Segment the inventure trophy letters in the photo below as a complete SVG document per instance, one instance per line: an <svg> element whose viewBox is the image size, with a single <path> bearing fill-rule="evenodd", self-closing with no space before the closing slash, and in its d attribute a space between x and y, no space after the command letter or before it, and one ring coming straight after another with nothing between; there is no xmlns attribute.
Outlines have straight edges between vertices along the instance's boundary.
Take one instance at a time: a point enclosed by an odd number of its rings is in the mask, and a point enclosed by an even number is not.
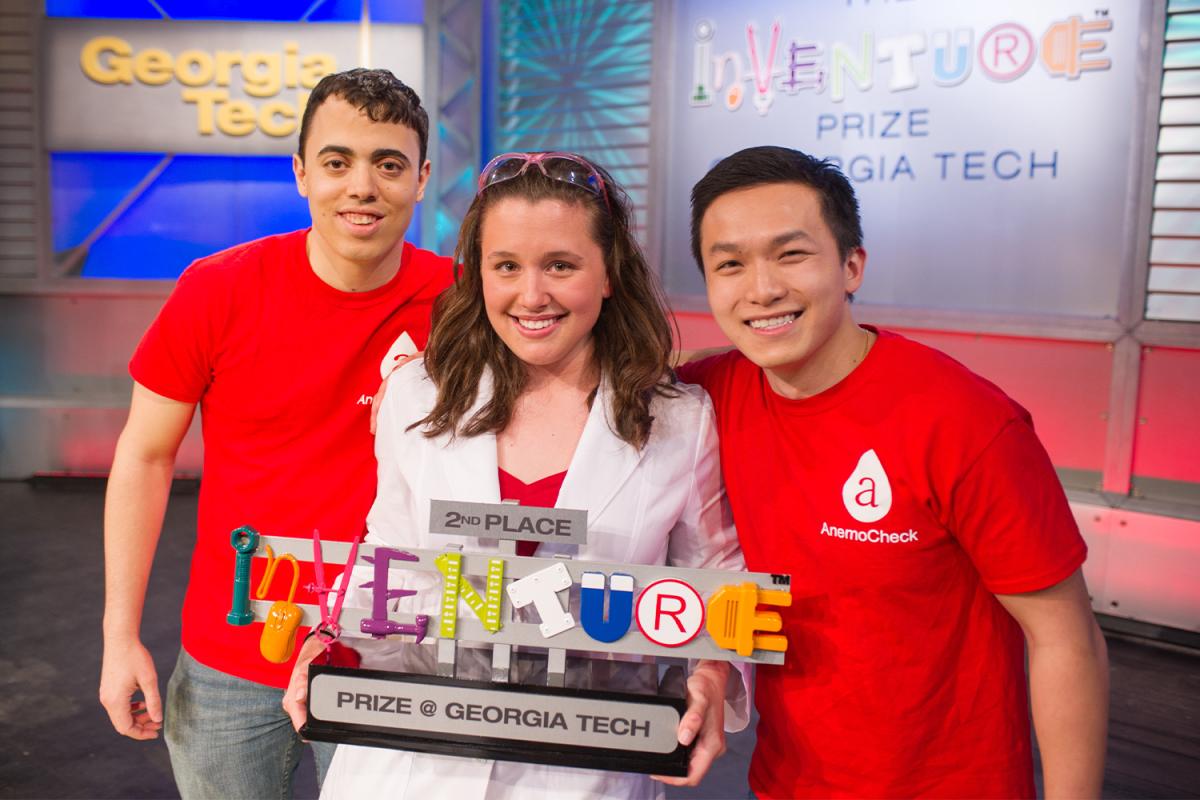
<svg viewBox="0 0 1200 800"><path fill-rule="evenodd" d="M562 557L516 556L516 541L584 544L587 536L586 511L436 500L431 503L430 532L499 541L499 553L464 553L458 544L442 549L399 548L260 535L248 526L235 530L230 538L236 553L231 625L264 624L261 652L273 662L290 659L298 625L317 627L331 618L350 634L340 641L365 651L361 668L321 665L319 656L309 670L308 719L300 734L308 739L472 757L678 776L686 775L690 747L679 746L675 733L686 707L684 696L687 658L782 665L787 644L779 614L764 607L791 605L789 575L577 561ZM434 644L428 671L398 671L370 668L371 647L397 649L397 642ZM338 604L322 575L326 562L359 566L352 583L370 591L370 608ZM258 596L262 597L280 562L291 561L294 576L288 601L250 600L251 558L269 560ZM657 677L649 693L630 691L619 677L608 686L577 685L576 674L617 674L624 667L647 669ZM317 581L313 586L327 607L294 603L298 560L315 562ZM439 614L406 614L395 609L399 599L428 591L440 593ZM463 676L465 653L475 665L490 650L485 671ZM422 573L421 589L395 588L407 573Z"/></svg>

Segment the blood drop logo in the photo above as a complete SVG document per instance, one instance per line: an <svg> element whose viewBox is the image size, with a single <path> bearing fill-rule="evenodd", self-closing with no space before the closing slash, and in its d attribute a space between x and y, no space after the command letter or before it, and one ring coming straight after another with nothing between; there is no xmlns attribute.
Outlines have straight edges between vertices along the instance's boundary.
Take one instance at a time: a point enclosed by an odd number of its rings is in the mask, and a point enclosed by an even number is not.
<svg viewBox="0 0 1200 800"><path fill-rule="evenodd" d="M877 454L872 448L862 454L855 468L843 486L842 494L845 507L850 515L856 520L863 523L873 523L887 515L892 506L892 490L887 476Z"/></svg>
<svg viewBox="0 0 1200 800"><path fill-rule="evenodd" d="M416 345L406 331L401 333L393 343L380 363L380 369L381 379L387 379L401 358L412 355L418 352Z"/></svg>

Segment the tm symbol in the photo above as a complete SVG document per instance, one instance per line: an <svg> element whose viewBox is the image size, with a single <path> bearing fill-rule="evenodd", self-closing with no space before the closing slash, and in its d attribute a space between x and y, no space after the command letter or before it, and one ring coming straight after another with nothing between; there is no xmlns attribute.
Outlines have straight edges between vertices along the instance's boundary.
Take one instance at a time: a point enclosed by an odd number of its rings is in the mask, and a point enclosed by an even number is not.
<svg viewBox="0 0 1200 800"><path fill-rule="evenodd" d="M1109 9L1098 9L1094 12L1097 17L1106 18L1109 16Z"/></svg>

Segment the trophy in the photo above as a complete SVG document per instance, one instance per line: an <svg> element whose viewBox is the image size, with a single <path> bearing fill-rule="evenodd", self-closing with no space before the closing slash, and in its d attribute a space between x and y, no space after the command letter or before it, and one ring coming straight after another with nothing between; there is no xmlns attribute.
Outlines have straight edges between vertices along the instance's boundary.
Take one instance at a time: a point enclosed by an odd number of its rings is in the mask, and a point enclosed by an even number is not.
<svg viewBox="0 0 1200 800"><path fill-rule="evenodd" d="M677 743L677 728L686 708L684 690L688 658L782 665L787 645L775 607L791 605L789 575L579 561L564 557L516 556L517 541L585 544L587 513L579 510L433 500L430 532L499 541L499 553L462 552L460 545L439 550L336 543L259 535L244 526L232 534L237 557L233 611L251 610L255 621L265 622L264 643L280 615L270 602L250 599L245 558L260 557L314 560L324 603L323 561L347 561L347 574L358 563L370 564L371 580L356 585L371 592L370 608L341 607L340 628L374 639L431 644L437 658L432 669L420 672L312 664L309 671L308 718L300 733L307 739L470 757L675 776L686 776L690 749ZM571 680L573 663L614 658L636 659L630 667L659 672L650 693L629 691L626 686L584 687ZM415 591L388 586L398 570L432 574L440 588L439 614L403 614L388 606ZM460 662L468 650L478 660L480 651L491 653L484 674L461 675ZM328 606L300 605L304 625L316 626L329 615ZM538 663L539 684L515 680L517 661ZM613 659L602 666L620 671L629 662ZM230 612L229 624L246 617Z"/></svg>

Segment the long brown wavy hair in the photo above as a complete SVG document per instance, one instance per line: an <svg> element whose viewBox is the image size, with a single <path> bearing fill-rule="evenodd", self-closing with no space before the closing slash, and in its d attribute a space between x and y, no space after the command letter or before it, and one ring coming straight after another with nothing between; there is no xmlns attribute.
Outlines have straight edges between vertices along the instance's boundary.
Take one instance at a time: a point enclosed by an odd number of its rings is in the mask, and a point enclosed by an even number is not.
<svg viewBox="0 0 1200 800"><path fill-rule="evenodd" d="M662 292L631 230L631 202L607 172L592 164L605 183L608 201L582 187L546 177L534 164L519 176L488 186L476 196L464 218L455 252L458 269L455 284L440 296L434 307L432 329L424 359L426 370L437 388L437 401L428 415L411 427L423 426L427 438L446 434L472 436L505 430L527 381L525 365L504 344L489 322L484 303L482 280L482 221L489 208L505 198L516 197L535 203L544 200L557 200L587 208L591 212L592 236L604 254L611 295L605 299L592 333L594 363L611 388L610 421L618 437L640 449L647 442L653 420L649 408L654 395L675 395L669 370L673 335ZM492 398L468 420L463 419L476 400L483 369L490 368L495 383Z"/></svg>

